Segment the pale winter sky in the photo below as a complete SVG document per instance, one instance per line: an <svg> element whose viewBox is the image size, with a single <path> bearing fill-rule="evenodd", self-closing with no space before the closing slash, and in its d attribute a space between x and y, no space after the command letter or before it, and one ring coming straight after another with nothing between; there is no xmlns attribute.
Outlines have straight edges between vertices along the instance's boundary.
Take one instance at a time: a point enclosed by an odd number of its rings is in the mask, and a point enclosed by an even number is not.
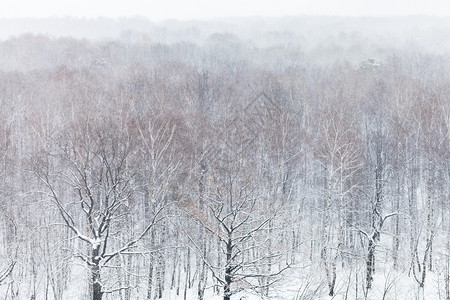
<svg viewBox="0 0 450 300"><path fill-rule="evenodd" d="M144 16L155 21L167 19L208 19L222 17L257 16L320 15L358 16L409 15L427 15L450 16L450 0L444 0L222 0L218 1L214 0L0 0L0 18L31 17L67 16L90 17L111 17Z"/></svg>

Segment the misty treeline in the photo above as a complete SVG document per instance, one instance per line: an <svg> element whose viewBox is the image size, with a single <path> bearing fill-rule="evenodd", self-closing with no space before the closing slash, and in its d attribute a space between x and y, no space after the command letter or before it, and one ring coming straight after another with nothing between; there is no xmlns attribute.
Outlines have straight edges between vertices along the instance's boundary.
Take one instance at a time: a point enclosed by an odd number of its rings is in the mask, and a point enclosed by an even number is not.
<svg viewBox="0 0 450 300"><path fill-rule="evenodd" d="M449 298L450 184L449 128L450 122L450 57L399 49L381 60L367 58L356 64L339 60L325 65L310 62L296 46L260 47L237 41L231 34L217 33L203 43L154 43L148 39L95 41L27 35L1 42L0 102L0 200L1 212L0 291L8 299L155 299L177 294L181 299L207 299L213 294L226 300L242 290L270 297L284 292L288 273L298 277L299 285L287 284L292 290L299 290L295 299L316 299L320 294L345 295L350 299L369 297L378 272L397 272L416 284L417 294L436 289L443 299ZM388 300L395 279L384 285L384 295ZM437 282L428 283L429 273L436 273Z"/></svg>
<svg viewBox="0 0 450 300"><path fill-rule="evenodd" d="M116 66L125 66L131 62L137 60L148 66L169 59L196 65L200 64L199 58L217 51L233 60L242 60L254 64L260 64L265 69L291 67L295 64L312 65L332 65L336 63L350 63L356 66L368 58L374 57L380 60L387 59L396 53L411 56L421 53L447 56L450 51L450 17L413 16L395 17L348 17L326 16L293 16L267 18L257 17L235 18L224 18L216 20L197 20L185 21L169 20L162 22L153 22L143 17L121 18L117 19L99 18L90 19L73 17L36 19L29 18L17 19L0 19L0 69L10 71L18 70L23 71L61 66L87 67L95 59L106 58ZM155 55L147 55L150 50ZM47 37L53 37L50 42Z"/></svg>

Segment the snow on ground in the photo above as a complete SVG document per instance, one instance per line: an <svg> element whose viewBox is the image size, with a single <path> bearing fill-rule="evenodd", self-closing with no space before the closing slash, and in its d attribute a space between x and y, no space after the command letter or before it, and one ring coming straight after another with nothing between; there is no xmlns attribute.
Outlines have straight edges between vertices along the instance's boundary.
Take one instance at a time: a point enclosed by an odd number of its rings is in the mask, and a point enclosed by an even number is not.
<svg viewBox="0 0 450 300"><path fill-rule="evenodd" d="M282 280L273 286L268 297L263 297L252 291L243 291L232 296L231 300L342 300L346 299L377 300L446 300L445 291L444 265L436 263L436 269L427 273L424 291L419 290L418 285L411 273L408 277L408 270L398 271L393 270L391 262L385 264L378 262L372 288L366 296L364 292L365 278L365 266L362 260L357 266L342 268L337 269L336 294L332 297L328 295L328 289L323 268L319 265L313 264L308 266L300 265L294 266L286 272ZM78 261L74 261L72 265L69 283L62 300L89 300L87 268ZM185 300L183 285L178 296L175 290L165 291L163 300ZM208 288L205 292L204 300L222 300L223 296L214 294L212 288ZM189 289L186 295L187 300L197 300L197 289ZM136 300L145 299L145 288L141 288L139 294L134 293L131 299ZM6 295L7 285L0 285L0 295ZM105 295L104 300L113 300L118 299L117 295ZM44 299L44 295L40 292L35 300Z"/></svg>
<svg viewBox="0 0 450 300"><path fill-rule="evenodd" d="M419 293L418 285L412 276L408 276L408 272L397 272L383 266L380 264L379 269L374 276L374 280L373 287L366 296L364 292L365 276L363 267L351 271L339 270L337 275L336 294L332 297L328 295L328 287L324 277L323 269L314 265L306 268L296 267L292 268L285 276L282 282L276 284L268 297L263 297L258 295L252 291L245 291L231 296L231 300L342 300L346 299L351 300L355 299L376 300L413 300L417 299L424 300L445 299L445 288L443 280L438 281L439 272L428 272L424 291ZM205 300L223 300L222 296L213 294L211 288L205 292ZM184 299L183 295L176 296L175 291L165 293L164 300L180 300ZM197 294L196 290L189 290L186 299L197 299Z"/></svg>

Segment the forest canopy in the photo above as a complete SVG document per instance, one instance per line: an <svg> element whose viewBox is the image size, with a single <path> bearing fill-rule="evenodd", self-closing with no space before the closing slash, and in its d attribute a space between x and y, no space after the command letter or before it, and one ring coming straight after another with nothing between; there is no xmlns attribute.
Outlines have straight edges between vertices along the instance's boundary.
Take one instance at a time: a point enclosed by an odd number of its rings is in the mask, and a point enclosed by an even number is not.
<svg viewBox="0 0 450 300"><path fill-rule="evenodd" d="M327 295L358 298L412 299L421 294L449 297L450 211L450 39L450 20L422 17L353 19L325 17L305 17L284 19L250 19L154 24L144 20L70 20L92 30L95 36L29 33L4 38L0 44L0 294L10 299L155 299L175 295L182 299L229 299L238 293L278 299L318 299ZM98 23L111 31L107 35L95 34ZM419 31L410 25L419 19ZM394 288L400 282L409 288ZM122 24L134 24L126 31Z"/></svg>

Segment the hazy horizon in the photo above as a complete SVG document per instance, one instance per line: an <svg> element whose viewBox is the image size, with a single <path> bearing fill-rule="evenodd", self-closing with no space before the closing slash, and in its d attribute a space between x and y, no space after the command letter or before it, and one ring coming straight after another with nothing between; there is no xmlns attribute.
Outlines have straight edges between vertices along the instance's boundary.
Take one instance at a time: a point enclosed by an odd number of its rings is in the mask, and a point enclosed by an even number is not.
<svg viewBox="0 0 450 300"><path fill-rule="evenodd" d="M444 0L418 1L397 0L393 1L383 0L378 1L362 0L345 0L341 1L321 0L304 0L300 1L284 0L236 1L238 0L219 1L193 0L189 1L175 0L158 0L148 3L142 0L133 0L117 3L102 0L90 1L86 0L68 1L42 0L44 1L17 0L3 4L3 8L0 12L0 18L24 18L73 17L86 17L90 18L101 17L113 18L142 16L154 21L162 21L170 19L185 20L210 20L219 18L246 17L260 16L265 17L278 17L303 15L324 16L347 16L351 17L360 16L395 16L418 15L450 16L450 3Z"/></svg>
<svg viewBox="0 0 450 300"><path fill-rule="evenodd" d="M367 17L359 16L349 17L341 16L299 15L286 17L267 16L239 17L224 17L211 20L179 20L173 19L156 22L145 16L123 17L74 17L76 16L38 18L34 17L20 18L0 18L0 39L4 40L27 33L36 34L41 34L51 37L67 37L95 39L114 39L131 33L139 35L144 34L149 36L155 42L169 42L188 41L197 42L206 38L213 33L224 32L231 33L244 40L252 39L270 33L283 33L292 35L288 41L296 43L301 39L306 40L325 38L332 36L338 36L343 33L352 34L358 33L372 40L384 40L388 39L394 41L412 39L420 43L427 41L426 46L432 46L435 42L429 43L430 39L441 45L445 41L450 29L450 17L439 17L419 15L415 16L397 16Z"/></svg>

